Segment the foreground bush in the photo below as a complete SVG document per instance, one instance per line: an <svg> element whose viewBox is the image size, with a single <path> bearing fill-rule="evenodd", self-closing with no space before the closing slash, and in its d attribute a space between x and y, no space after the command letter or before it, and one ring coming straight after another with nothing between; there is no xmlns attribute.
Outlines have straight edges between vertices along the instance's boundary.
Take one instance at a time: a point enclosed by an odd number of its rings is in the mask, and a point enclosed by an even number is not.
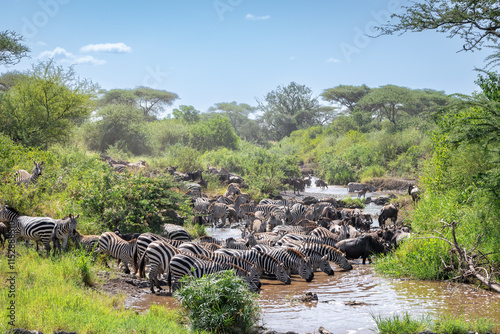
<svg viewBox="0 0 500 334"><path fill-rule="evenodd" d="M256 294L249 291L246 285L240 277L235 276L232 271L224 271L211 275L207 275L200 279L196 279L191 276L186 276L182 281L183 286L176 292L176 296L180 301L183 309L191 325L193 330L208 330L217 333L249 333L255 326L260 317L260 311Z"/></svg>

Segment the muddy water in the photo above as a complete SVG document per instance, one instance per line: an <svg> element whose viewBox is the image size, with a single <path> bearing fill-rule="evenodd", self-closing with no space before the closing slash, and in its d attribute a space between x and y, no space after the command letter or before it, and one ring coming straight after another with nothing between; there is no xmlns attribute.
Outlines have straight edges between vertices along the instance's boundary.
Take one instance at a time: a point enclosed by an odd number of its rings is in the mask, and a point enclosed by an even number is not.
<svg viewBox="0 0 500 334"><path fill-rule="evenodd" d="M463 314L470 318L484 317L491 318L496 324L500 323L500 295L475 288L469 285L460 285L436 282L390 279L375 274L372 265L362 265L359 260L353 261L354 269L346 272L335 266L335 276L328 276L321 272L317 272L312 282L308 283L296 275L292 277L292 282L289 286L273 280L263 279L259 300L262 312L262 325L280 332L293 331L300 333L316 333L321 325L333 333L372 333L375 326L373 316L387 317L405 312L415 316L443 313L454 315ZM147 294L129 304L139 310L146 310L154 303L174 307L178 306L176 300L169 296L159 296ZM344 187L330 187L323 191L318 188L307 188L310 192L331 194L338 199L349 195ZM209 234L218 238L239 237L241 232L237 229L209 229ZM307 303L294 301L295 298L307 292L317 293L318 301ZM376 214L380 209L378 205L372 208ZM367 196L376 197L380 194L367 194ZM495 332L500 333L500 325Z"/></svg>

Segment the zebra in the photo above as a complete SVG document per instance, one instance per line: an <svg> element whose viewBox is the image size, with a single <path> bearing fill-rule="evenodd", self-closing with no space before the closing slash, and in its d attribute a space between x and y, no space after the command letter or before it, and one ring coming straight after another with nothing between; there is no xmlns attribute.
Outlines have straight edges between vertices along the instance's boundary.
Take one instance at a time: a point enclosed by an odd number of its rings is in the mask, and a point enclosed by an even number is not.
<svg viewBox="0 0 500 334"><path fill-rule="evenodd" d="M199 238L199 240L202 244L203 242L210 243L214 243L221 246L224 244L224 240L222 239L218 239L211 236L204 235Z"/></svg>
<svg viewBox="0 0 500 334"><path fill-rule="evenodd" d="M241 193L242 193L240 189L236 183L230 183L227 188L224 194L224 197L227 197L237 195L241 195Z"/></svg>
<svg viewBox="0 0 500 334"><path fill-rule="evenodd" d="M334 247L325 244L313 243L304 243L295 248L303 253L307 253L309 249L313 250L317 252L323 256L326 256L327 261L332 261L345 270L351 270L353 267L348 261L344 253Z"/></svg>
<svg viewBox="0 0 500 334"><path fill-rule="evenodd" d="M155 294L154 288L155 284L158 290L162 290L157 277L164 272L169 273L169 267L170 261L174 255L181 253L178 249L169 243L163 240L157 240L151 242L147 247L140 260L139 267L139 277L143 279L144 275L146 262L149 262L150 266L149 277L151 284L150 291ZM170 293L171 292L170 285L169 286Z"/></svg>
<svg viewBox="0 0 500 334"><path fill-rule="evenodd" d="M183 241L179 240L175 240L169 239L163 236L148 232L147 233L143 233L138 237L136 242L137 246L137 256L138 262L142 257L143 255L150 243L154 241L164 241L170 244L175 247L177 247L183 243Z"/></svg>
<svg viewBox="0 0 500 334"><path fill-rule="evenodd" d="M201 197L194 199L193 207L195 213L200 214L206 214L208 213L208 209L210 205L212 202L210 199L202 197Z"/></svg>
<svg viewBox="0 0 500 334"><path fill-rule="evenodd" d="M338 234L332 232L328 229L321 226L319 226L317 227L308 234L314 236L321 238L329 238L334 239L338 241L340 240Z"/></svg>
<svg viewBox="0 0 500 334"><path fill-rule="evenodd" d="M303 204L299 203L295 203L286 213L286 224L291 225L295 225L305 216L306 212L306 208Z"/></svg>
<svg viewBox="0 0 500 334"><path fill-rule="evenodd" d="M173 240L190 241L192 240L192 238L188 231L183 227L178 225L172 224L164 224L164 227L163 227L165 234L166 237Z"/></svg>
<svg viewBox="0 0 500 334"><path fill-rule="evenodd" d="M226 218L228 217L229 213L229 209L228 205L221 203L220 203L215 202L210 205L208 210L209 212L209 220L212 226L216 226L219 220L220 219L224 226L226 223Z"/></svg>
<svg viewBox="0 0 500 334"><path fill-rule="evenodd" d="M247 250L248 248L247 246L247 242L238 241L233 238L234 237L231 237L227 238L224 245L223 244L223 248L233 249L242 250Z"/></svg>
<svg viewBox="0 0 500 334"><path fill-rule="evenodd" d="M15 240L19 238L26 240L32 240L36 242L41 241L45 247L48 256L50 253L50 242L52 239L52 234L57 221L49 217L41 217L21 216L17 210L4 205L0 211L0 221L8 222L12 238ZM38 249L38 242L37 244L37 251Z"/></svg>
<svg viewBox="0 0 500 334"><path fill-rule="evenodd" d="M200 245L209 250L214 251L221 248L223 247L215 243L200 242Z"/></svg>
<svg viewBox="0 0 500 334"><path fill-rule="evenodd" d="M327 237L319 237L312 235L307 235L292 233L291 233L284 235L277 243L280 245L284 245L282 244L290 242L292 243L297 242L301 243L302 242L309 242L328 245L332 247L335 247L335 245L338 241L335 239Z"/></svg>
<svg viewBox="0 0 500 334"><path fill-rule="evenodd" d="M281 263L283 263L285 269L291 272L297 271L300 276L308 282L312 281L314 277L314 273L312 272L312 268L309 262L309 258L299 251L295 249L284 247L271 247L263 245L257 245L252 248L265 253L266 253L274 257Z"/></svg>
<svg viewBox="0 0 500 334"><path fill-rule="evenodd" d="M221 253L229 255L238 256L256 265L260 276L265 272L274 274L277 280L281 281L285 284L290 284L291 280L289 276L281 263L275 258L268 254L260 252L256 250L238 250L232 249L222 248L214 252L216 253Z"/></svg>
<svg viewBox="0 0 500 334"><path fill-rule="evenodd" d="M184 243L178 246L177 248L179 251L199 255L209 256L207 255L212 252L201 245L195 242L184 242Z"/></svg>
<svg viewBox="0 0 500 334"><path fill-rule="evenodd" d="M323 272L330 276L330 275L334 275L334 272L328 260L328 255L325 255L323 257L320 253L315 250L311 248L302 248L301 251L305 256L309 257L309 262L312 267L313 272L317 271L318 268Z"/></svg>
<svg viewBox="0 0 500 334"><path fill-rule="evenodd" d="M134 269L134 276L137 272L137 254L136 243L137 239L133 239L129 241L125 241L113 232L105 232L100 235L98 245L99 245L98 252L102 252L108 254L117 259L117 266L121 261L124 266L124 272L129 275L130 271L128 265L128 264L132 264Z"/></svg>
<svg viewBox="0 0 500 334"><path fill-rule="evenodd" d="M5 242L8 238L8 229L6 225L4 223L0 222L0 241L2 245L2 249L4 248L4 244Z"/></svg>
<svg viewBox="0 0 500 334"><path fill-rule="evenodd" d="M99 235L83 235L77 230L75 230L73 236L72 234L72 239L76 246L78 248L82 247L84 250L89 251L93 251L98 248Z"/></svg>
<svg viewBox="0 0 500 334"><path fill-rule="evenodd" d="M44 163L43 161L39 163L35 161L33 161L35 166L34 167L32 171L32 173L30 173L25 170L17 170L15 173L15 180L16 184L20 185L23 184L27 187L31 184L36 185L38 181L38 177L43 174L42 173L42 166Z"/></svg>
<svg viewBox="0 0 500 334"><path fill-rule="evenodd" d="M54 245L54 253L56 252L56 248L61 254L61 245L60 240L63 239L62 248L65 252L67 247L68 238L75 233L77 222L79 215L75 216L70 213L68 216L56 221L56 224L53 230L52 236L52 240Z"/></svg>
<svg viewBox="0 0 500 334"><path fill-rule="evenodd" d="M182 253L174 255L170 261L170 268L167 279L169 286L174 292L180 285L180 279L186 275L194 276L196 278L200 278L207 274L210 274L225 270L234 270L236 275L244 278L252 290L256 291L256 287L252 287L250 277L247 271L235 265L227 263L224 264L218 263L207 258L202 259L202 258Z"/></svg>

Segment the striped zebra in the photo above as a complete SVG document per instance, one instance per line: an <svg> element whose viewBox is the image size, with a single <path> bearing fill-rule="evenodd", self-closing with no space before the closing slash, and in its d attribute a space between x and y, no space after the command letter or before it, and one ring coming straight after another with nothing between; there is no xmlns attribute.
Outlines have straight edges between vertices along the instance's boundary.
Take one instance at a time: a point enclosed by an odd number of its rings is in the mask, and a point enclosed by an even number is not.
<svg viewBox="0 0 500 334"><path fill-rule="evenodd" d="M169 273L170 260L174 257L173 256L180 253L178 249L169 243L163 240L157 240L151 242L147 247L140 260L139 267L139 277L142 278L144 277L146 263L149 263L150 267L149 273L149 277L151 284L150 288L152 293L155 293L154 286L158 287L158 290L162 290L158 280L158 276L163 273ZM169 283L169 292L171 292L171 287Z"/></svg>
<svg viewBox="0 0 500 334"><path fill-rule="evenodd" d="M204 235L199 238L200 243L206 242L207 243L214 243L221 246L224 244L224 240L222 239L215 238L211 236Z"/></svg>
<svg viewBox="0 0 500 334"><path fill-rule="evenodd" d="M60 254L61 252L61 245L60 240L63 240L62 247L63 250L66 251L68 239L71 236L75 233L77 222L79 215L75 216L70 213L68 216L56 221L56 224L53 230L52 236L52 240L54 245L54 254L57 249Z"/></svg>
<svg viewBox="0 0 500 334"><path fill-rule="evenodd" d="M6 225L4 223L0 222L0 241L2 245L2 249L4 248L4 244L5 242L8 238L8 229Z"/></svg>
<svg viewBox="0 0 500 334"><path fill-rule="evenodd" d="M306 212L306 208L303 204L299 203L295 203L286 213L286 224L289 225L296 225L299 221L305 217Z"/></svg>
<svg viewBox="0 0 500 334"><path fill-rule="evenodd" d="M200 241L200 245L209 250L214 251L221 248L223 247L215 243L201 242Z"/></svg>
<svg viewBox="0 0 500 334"><path fill-rule="evenodd" d="M261 204L272 204L274 205L288 207L294 205L296 201L293 199L287 200L289 199L283 199L277 200L271 199L265 198L267 199L263 199L258 203Z"/></svg>
<svg viewBox="0 0 500 334"><path fill-rule="evenodd" d="M313 208L313 220L317 221L321 216L325 208L329 208L334 212L336 212L335 207L335 206L328 202L319 202L315 204Z"/></svg>
<svg viewBox="0 0 500 334"><path fill-rule="evenodd" d="M215 202L210 205L208 210L209 212L209 221L212 226L217 226L219 220L222 222L223 226L226 224L226 220L229 214L229 209L228 205L221 203Z"/></svg>
<svg viewBox="0 0 500 334"><path fill-rule="evenodd" d="M241 241L237 240L232 237L228 237L230 238L227 238L224 245L223 244L223 248L241 250L246 250L248 249L246 241Z"/></svg>
<svg viewBox="0 0 500 334"><path fill-rule="evenodd" d="M77 248L82 248L85 250L90 252L96 250L98 246L99 237L101 236L97 235L83 235L77 230L75 230L72 239L75 244Z"/></svg>
<svg viewBox="0 0 500 334"><path fill-rule="evenodd" d="M37 243L37 251L38 249L38 241L41 241L45 247L48 256L51 250L50 242L52 239L52 234L57 221L49 217L41 217L21 216L17 210L4 205L0 211L0 221L9 223L12 239L16 240L20 238L26 240L32 240Z"/></svg>
<svg viewBox="0 0 500 334"><path fill-rule="evenodd" d="M326 256L327 261L332 261L340 267L345 270L351 270L353 267L348 261L344 253L334 247L323 244L313 243L304 243L296 248L303 253L308 253L308 249L314 250L323 256Z"/></svg>
<svg viewBox="0 0 500 334"><path fill-rule="evenodd" d="M278 245L282 245L286 243L292 243L297 242L301 243L308 242L312 243L325 244L334 247L338 240L326 237L321 238L316 236L310 235L306 235L294 233L290 233L285 235L277 242Z"/></svg>
<svg viewBox="0 0 500 334"><path fill-rule="evenodd" d="M210 205L213 202L209 199L204 197L199 197L194 200L193 207L194 212L198 214L208 214L208 209Z"/></svg>
<svg viewBox="0 0 500 334"><path fill-rule="evenodd" d="M227 263L224 264L218 263L207 258L202 259L202 258L182 253L174 255L170 261L170 268L167 280L173 291L180 287L180 280L186 275L192 276L199 279L205 275L227 270L234 270L237 276L243 277L253 291L256 291L256 287L252 287L250 277L247 271L235 265Z"/></svg>
<svg viewBox="0 0 500 334"><path fill-rule="evenodd" d="M302 248L301 250L305 256L309 257L309 263L310 263L312 267L312 272L316 272L318 268L320 270L328 275L334 275L334 272L328 260L328 255L322 255L318 252L311 248Z"/></svg>
<svg viewBox="0 0 500 334"><path fill-rule="evenodd" d="M258 251L266 253L272 256L277 259L281 263L283 263L285 269L292 273L296 272L304 279L308 282L312 281L314 277L314 273L312 272L312 268L309 262L309 258L299 251L295 249L291 248L283 247L271 247L263 245L257 245L252 248Z"/></svg>
<svg viewBox="0 0 500 334"><path fill-rule="evenodd" d="M198 243L194 242L184 242L184 243L178 246L177 249L182 252L200 255L208 256L208 254L212 252Z"/></svg>
<svg viewBox="0 0 500 334"><path fill-rule="evenodd" d="M192 239L191 235L189 233L184 227L174 224L164 224L164 227L163 227L165 235L168 239L184 241L191 241Z"/></svg>
<svg viewBox="0 0 500 334"><path fill-rule="evenodd" d="M32 173L30 173L25 170L17 170L15 173L15 180L16 184L20 185L23 184L27 187L31 184L36 185L39 176L42 175L42 166L44 163L43 161L39 163L35 161L33 161L35 166L34 167L32 171Z"/></svg>
<svg viewBox="0 0 500 334"><path fill-rule="evenodd" d="M136 239L126 241L121 238L113 232L105 232L100 235L98 244L99 244L98 252L102 252L111 256L117 259L117 266L122 262L124 266L124 272L128 275L130 272L128 265L132 263L134 270L134 276L137 272L137 262Z"/></svg>
<svg viewBox="0 0 500 334"><path fill-rule="evenodd" d="M319 226L317 227L308 234L314 236L321 238L327 238L334 239L338 241L340 240L338 234L332 232L328 229L321 226Z"/></svg>
<svg viewBox="0 0 500 334"><path fill-rule="evenodd" d="M179 240L175 240L169 239L163 236L148 232L147 233L143 233L138 237L136 242L137 248L137 260L140 261L149 244L155 241L164 241L170 244L175 247L177 247L183 243L183 241Z"/></svg>
<svg viewBox="0 0 500 334"><path fill-rule="evenodd" d="M270 273L274 275L276 279L286 284L290 284L291 280L282 263L278 262L278 260L270 255L266 253L260 252L256 250L238 250L232 249L222 248L214 252L221 253L234 256L238 256L254 264L257 268L261 277L263 273Z"/></svg>

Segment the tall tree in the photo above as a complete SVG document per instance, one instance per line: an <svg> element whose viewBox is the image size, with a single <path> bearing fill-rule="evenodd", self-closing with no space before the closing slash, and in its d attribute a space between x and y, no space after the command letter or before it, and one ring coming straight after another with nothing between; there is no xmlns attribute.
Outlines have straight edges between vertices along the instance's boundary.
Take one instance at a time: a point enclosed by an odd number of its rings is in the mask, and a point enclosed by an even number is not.
<svg viewBox="0 0 500 334"><path fill-rule="evenodd" d="M226 115L237 133L242 125L246 123L249 116L255 112L257 108L244 103L239 104L234 101L229 103L225 102L217 103L213 106L208 109L212 112L217 112Z"/></svg>
<svg viewBox="0 0 500 334"><path fill-rule="evenodd" d="M325 89L321 95L323 99L331 103L337 103L346 108L347 108L346 112L349 113L353 112L358 102L372 90L365 85L358 86L344 85L339 85L333 88Z"/></svg>
<svg viewBox="0 0 500 334"><path fill-rule="evenodd" d="M259 109L264 112L261 118L264 127L271 132L276 140L280 140L288 135L295 130L315 125L324 124L332 120L334 112L334 108L330 107L326 110L320 106L317 98L313 97L312 90L304 85L300 85L294 82L285 87L280 86L274 91L267 94L263 102L259 102Z"/></svg>
<svg viewBox="0 0 500 334"><path fill-rule="evenodd" d="M178 106L180 107L173 110L173 115L175 119L180 119L186 122L187 123L197 123L200 119L200 111L196 110L193 106L182 105Z"/></svg>
<svg viewBox="0 0 500 334"><path fill-rule="evenodd" d="M177 94L163 90L158 90L141 86L134 89L115 89L107 91L104 93L99 102L102 107L111 104L124 104L126 105L140 108L143 112L144 118L149 121L154 120L163 112L164 112L167 106L171 106L178 97Z"/></svg>
<svg viewBox="0 0 500 334"><path fill-rule="evenodd" d="M41 62L33 66L32 70L9 90L4 93L0 105L0 131L9 136L14 140L27 145L47 148L49 144L63 141L68 138L70 127L89 117L93 107L93 100L96 96L98 87L90 81L78 79L72 67L66 70L51 61Z"/></svg>
<svg viewBox="0 0 500 334"><path fill-rule="evenodd" d="M12 31L6 30L4 31L0 31L0 65L14 65L18 63L23 57L27 57L30 50L27 46L22 44L23 40L23 37Z"/></svg>
<svg viewBox="0 0 500 334"><path fill-rule="evenodd" d="M500 35L500 3L496 0L427 0L423 1L412 1L410 6L402 6L406 10L401 14L392 14L391 17L395 22L390 22L377 28L382 35L391 35L395 33L415 32L419 32L427 30L435 30L439 32L446 33L450 37L458 36L464 40L462 50L469 51L479 49L483 46L489 46L497 48Z"/></svg>
<svg viewBox="0 0 500 334"><path fill-rule="evenodd" d="M359 101L359 106L373 110L381 119L386 118L394 124L396 124L397 118L401 111L405 110L412 101L412 96L410 91L408 88L391 85L387 85L373 89L371 93Z"/></svg>

